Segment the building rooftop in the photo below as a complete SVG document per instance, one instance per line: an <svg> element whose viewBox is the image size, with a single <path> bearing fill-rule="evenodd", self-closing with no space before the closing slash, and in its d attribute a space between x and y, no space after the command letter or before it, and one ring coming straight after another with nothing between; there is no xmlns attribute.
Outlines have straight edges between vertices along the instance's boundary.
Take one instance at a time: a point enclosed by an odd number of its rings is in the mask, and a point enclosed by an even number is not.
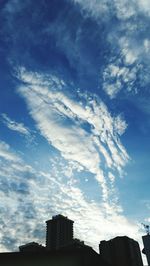
<svg viewBox="0 0 150 266"><path fill-rule="evenodd" d="M61 219L65 220L70 221L73 223L74 223L74 221L70 219L69 220L67 216L64 216L60 214L57 215L53 216L52 215L52 219L46 221L46 223L47 223L53 220L63 220Z"/></svg>
<svg viewBox="0 0 150 266"><path fill-rule="evenodd" d="M127 236L117 236L109 240L103 240L99 242L107 242L112 241L125 239L124 240L126 239L127 241L127 239L131 241L137 242L137 241Z"/></svg>
<svg viewBox="0 0 150 266"><path fill-rule="evenodd" d="M29 243L19 246L19 250L22 252L32 252L41 251L45 250L45 247L36 242L29 242Z"/></svg>

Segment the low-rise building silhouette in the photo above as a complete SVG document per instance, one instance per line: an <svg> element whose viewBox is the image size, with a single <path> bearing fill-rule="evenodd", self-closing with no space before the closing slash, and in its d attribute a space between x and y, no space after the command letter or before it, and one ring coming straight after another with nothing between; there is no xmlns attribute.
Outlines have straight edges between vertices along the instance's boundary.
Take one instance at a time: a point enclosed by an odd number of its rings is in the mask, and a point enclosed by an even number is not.
<svg viewBox="0 0 150 266"><path fill-rule="evenodd" d="M19 247L19 252L4 253L0 253L0 266L67 266L143 266L140 252L138 243L132 239L125 237L117 237L109 241L100 241L100 255L90 247L84 244L84 242L73 238L73 221L64 216L59 214L60 215L53 216L51 220L46 221L46 245L45 247L35 242L31 242L26 244Z"/></svg>
<svg viewBox="0 0 150 266"><path fill-rule="evenodd" d="M144 248L142 252L144 253L142 254L145 254L147 259L148 265L149 266L150 266L150 234L149 234L142 236L143 244L144 244Z"/></svg>
<svg viewBox="0 0 150 266"><path fill-rule="evenodd" d="M36 251L40 252L45 250L45 247L35 242L32 242L28 243L19 247L20 252L38 252Z"/></svg>
<svg viewBox="0 0 150 266"><path fill-rule="evenodd" d="M83 246L82 248L72 248L66 249L68 248L57 250L49 251L45 249L45 251L41 252L20 252L4 253L0 253L0 265L3 266L110 266L102 258L99 254L98 254L90 247Z"/></svg>
<svg viewBox="0 0 150 266"><path fill-rule="evenodd" d="M126 236L119 236L107 241L101 241L99 247L100 253L103 258L104 259L113 266L143 266L143 264L140 250L138 242Z"/></svg>

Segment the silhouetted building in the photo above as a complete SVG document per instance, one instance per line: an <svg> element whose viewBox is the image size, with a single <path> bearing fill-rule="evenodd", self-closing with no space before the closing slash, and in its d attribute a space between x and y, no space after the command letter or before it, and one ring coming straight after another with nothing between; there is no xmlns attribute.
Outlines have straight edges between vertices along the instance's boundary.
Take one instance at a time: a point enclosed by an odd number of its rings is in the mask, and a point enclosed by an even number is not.
<svg viewBox="0 0 150 266"><path fill-rule="evenodd" d="M19 248L20 252L37 252L38 250L38 252L46 250L45 249L45 247L35 242L31 242L24 245L21 245Z"/></svg>
<svg viewBox="0 0 150 266"><path fill-rule="evenodd" d="M0 265L3 266L109 266L101 257L100 255L95 252L92 248L88 247L84 247L80 248L64 249L50 251L46 250L42 252L22 252L4 253L0 253Z"/></svg>
<svg viewBox="0 0 150 266"><path fill-rule="evenodd" d="M68 245L69 245L70 241L71 243L73 239L73 221L64 216L59 214L60 215L53 216L51 220L46 221L47 226L46 233L46 248L50 250L56 249L56 250Z"/></svg>
<svg viewBox="0 0 150 266"><path fill-rule="evenodd" d="M120 236L122 237L117 237L108 241L101 241L99 247L100 253L105 260L113 266L143 266L142 257L141 259L141 254L138 242L126 236Z"/></svg>
<svg viewBox="0 0 150 266"><path fill-rule="evenodd" d="M73 238L73 221L64 216L59 214L60 215L53 216L51 220L46 221L47 226L46 237L46 247L43 246L35 242L31 242L26 244L19 247L20 252L4 253L0 253L0 266L67 266L143 266L139 247L138 242L125 236L123 237L117 237L109 241L101 241L99 246L100 250L100 254L96 253L92 248L84 244L84 242Z"/></svg>
<svg viewBox="0 0 150 266"><path fill-rule="evenodd" d="M144 248L142 252L146 255L148 264L150 266L150 235L148 234L144 236L142 236L142 238L144 246Z"/></svg>

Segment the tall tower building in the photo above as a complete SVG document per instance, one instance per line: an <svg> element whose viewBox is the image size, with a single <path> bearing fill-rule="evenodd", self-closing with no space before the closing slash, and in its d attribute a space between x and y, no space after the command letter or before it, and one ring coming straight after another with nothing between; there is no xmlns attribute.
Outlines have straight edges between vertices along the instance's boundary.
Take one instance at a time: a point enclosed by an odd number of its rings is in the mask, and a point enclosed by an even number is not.
<svg viewBox="0 0 150 266"><path fill-rule="evenodd" d="M143 264L140 250L138 242L126 236L119 236L121 237L117 237L108 241L101 241L99 247L100 251L100 255L104 258L103 259L109 263L114 266L143 266Z"/></svg>
<svg viewBox="0 0 150 266"><path fill-rule="evenodd" d="M51 250L52 249L59 249L64 246L67 246L73 239L73 221L64 216L59 214L60 215L53 216L51 220L46 221L47 226L46 235L46 248Z"/></svg>

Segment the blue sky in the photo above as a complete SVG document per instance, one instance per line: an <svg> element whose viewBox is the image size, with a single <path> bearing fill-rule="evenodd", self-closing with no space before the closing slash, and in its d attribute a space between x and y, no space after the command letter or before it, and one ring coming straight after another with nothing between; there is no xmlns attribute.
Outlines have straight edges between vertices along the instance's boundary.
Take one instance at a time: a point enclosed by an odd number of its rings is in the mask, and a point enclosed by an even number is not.
<svg viewBox="0 0 150 266"><path fill-rule="evenodd" d="M1 251L16 250L17 246L32 240L44 243L45 235L44 222L53 215L59 213L66 215L75 221L75 236L82 239L96 249L100 240L109 239L117 235L127 235L140 241L142 233L141 222L149 223L150 219L149 175L150 165L150 143L149 139L150 125L149 89L150 81L149 73L150 51L150 34L149 30L150 16L150 5L148 0L129 1L125 0L92 0L44 0L28 1L9 0L0 2L0 74L0 198L0 229Z"/></svg>

